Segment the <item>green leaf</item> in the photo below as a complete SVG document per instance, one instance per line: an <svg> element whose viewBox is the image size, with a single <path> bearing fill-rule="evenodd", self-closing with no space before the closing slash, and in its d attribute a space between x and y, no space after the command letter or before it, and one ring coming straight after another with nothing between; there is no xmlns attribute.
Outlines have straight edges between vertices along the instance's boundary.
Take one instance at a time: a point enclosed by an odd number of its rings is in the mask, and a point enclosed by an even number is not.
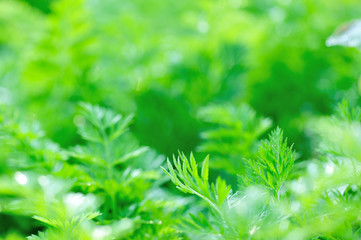
<svg viewBox="0 0 361 240"><path fill-rule="evenodd" d="M123 163L131 159L139 156L145 152L149 150L149 147L143 147L139 148L133 151L128 153L120 158L114 162L113 161L113 166L115 166L119 164Z"/></svg>
<svg viewBox="0 0 361 240"><path fill-rule="evenodd" d="M292 151L292 146L288 147L287 144L287 139L283 139L283 133L280 128L276 128L269 136L269 139L262 142L254 159L247 159L246 161L247 165L246 166L248 170L245 176L246 180L249 184L258 184L262 185L266 188L272 190L275 196L277 195L284 182L287 178L291 170L294 163L295 157L295 153L293 149Z"/></svg>
<svg viewBox="0 0 361 240"><path fill-rule="evenodd" d="M203 181L208 182L209 166L209 156L208 154L203 162L201 173L201 178L202 176Z"/></svg>

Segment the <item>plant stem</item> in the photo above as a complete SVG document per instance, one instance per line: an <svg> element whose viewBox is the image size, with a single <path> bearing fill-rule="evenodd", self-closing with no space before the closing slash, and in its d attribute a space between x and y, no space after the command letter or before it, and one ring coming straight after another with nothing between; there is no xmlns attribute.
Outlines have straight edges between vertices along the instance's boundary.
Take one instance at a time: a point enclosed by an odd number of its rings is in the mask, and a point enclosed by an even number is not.
<svg viewBox="0 0 361 240"><path fill-rule="evenodd" d="M103 143L104 147L105 155L104 159L107 165L107 178L109 181L113 180L113 166L112 164L113 162L111 158L110 153L109 145L110 143L108 137L105 132L105 130L103 127L101 130L101 133L103 137ZM115 194L113 191L110 195L112 212L113 218L116 219L117 213L116 195Z"/></svg>

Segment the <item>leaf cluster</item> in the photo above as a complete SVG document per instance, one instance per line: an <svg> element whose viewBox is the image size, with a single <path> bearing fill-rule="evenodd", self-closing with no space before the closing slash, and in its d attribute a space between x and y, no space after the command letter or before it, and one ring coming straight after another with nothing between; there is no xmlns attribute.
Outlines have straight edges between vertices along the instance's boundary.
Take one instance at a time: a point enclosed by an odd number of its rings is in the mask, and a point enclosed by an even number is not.
<svg viewBox="0 0 361 240"><path fill-rule="evenodd" d="M254 159L247 159L247 165L249 173L243 178L247 184L260 184L273 192L274 195L279 197L280 191L284 182L285 182L287 178L290 173L295 161L295 152L292 147L287 145L287 139L283 139L283 132L280 128L276 128L269 136L269 139L262 141L258 151Z"/></svg>
<svg viewBox="0 0 361 240"><path fill-rule="evenodd" d="M251 157L255 152L257 148L259 138L271 127L272 123L270 119L257 116L255 111L246 104L244 103L238 106L226 105L211 105L200 109L198 118L207 123L207 128L201 132L202 143L197 147L197 151L204 153L211 154L213 159L212 164L213 168L224 170L233 174L239 174L239 171L244 168L244 163L241 159Z"/></svg>

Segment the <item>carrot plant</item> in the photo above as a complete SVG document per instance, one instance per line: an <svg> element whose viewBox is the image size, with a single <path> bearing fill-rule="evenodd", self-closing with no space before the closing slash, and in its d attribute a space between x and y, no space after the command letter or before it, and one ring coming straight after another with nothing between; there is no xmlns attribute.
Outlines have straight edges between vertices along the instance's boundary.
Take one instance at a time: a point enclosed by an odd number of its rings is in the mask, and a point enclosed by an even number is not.
<svg viewBox="0 0 361 240"><path fill-rule="evenodd" d="M316 240L361 239L361 78L361 25L359 0L336 1L322 0L233 0L221 1L199 0L168 1L154 0L0 0L0 240L145 240ZM345 23L331 33L341 21Z"/></svg>
<svg viewBox="0 0 361 240"><path fill-rule="evenodd" d="M18 118L15 110L2 108L1 121L2 174L0 180L0 200L2 217L9 216L21 217L36 228L28 229L24 226L21 231L28 232L28 239L125 239L300 239L356 239L360 237L359 209L360 192L359 183L361 179L360 168L359 132L361 127L360 108L344 100L330 117L316 118L309 122L308 128L316 147L315 158L307 160L297 159L299 155L288 142L280 128L273 129L267 138L257 143L256 151L239 159L244 168L234 169L226 174L219 174L219 168L211 169L212 156L207 155L201 163L196 160L198 155L181 153L165 163L163 157L148 147L141 147L129 129L133 115L124 116L109 109L82 103L74 119L84 143L68 148L64 148L47 139L43 131L35 121ZM182 193L178 193L168 184L168 178ZM234 185L234 178L239 181ZM164 166L161 172L160 165Z"/></svg>
<svg viewBox="0 0 361 240"><path fill-rule="evenodd" d="M318 136L319 152L317 159L300 162L295 161L296 153L283 137L283 132L278 128L271 132L268 139L262 141L254 158L245 160L247 170L243 174L240 170L238 187L233 189L219 176L211 185L209 181L209 156L204 160L199 172L197 161L191 153L189 160L183 153L172 161L168 161L168 167L164 170L178 189L186 193L195 195L204 202L205 211L201 211L197 214L192 214L180 225L179 229L185 229L191 239L204 239L208 238L221 239L356 239L360 238L359 207L360 156L359 145L360 111L359 107L351 108L345 101L337 110L334 116L323 119L319 119L311 124L313 133ZM337 132L337 138L331 137Z"/></svg>

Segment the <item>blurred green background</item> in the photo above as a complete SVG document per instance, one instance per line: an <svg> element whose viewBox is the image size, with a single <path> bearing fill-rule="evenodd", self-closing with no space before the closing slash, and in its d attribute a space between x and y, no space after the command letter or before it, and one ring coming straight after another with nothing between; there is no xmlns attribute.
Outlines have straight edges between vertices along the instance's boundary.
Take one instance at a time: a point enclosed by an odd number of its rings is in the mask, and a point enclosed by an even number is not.
<svg viewBox="0 0 361 240"><path fill-rule="evenodd" d="M357 0L222 0L218 1L204 0L192 1L134 0L0 0L0 102L17 107L26 116L40 121L49 137L64 147L80 142L74 123L77 102L83 101L112 108L122 113L134 112L136 116L131 129L142 145L147 145L168 156L180 149L185 152L194 151L200 143L200 133L206 124L197 117L200 109L211 104L249 104L259 115L271 118L274 126L279 125L305 158L312 154L307 136L303 131L306 119L316 115L329 114L340 99L345 98L358 102L357 82L360 75L361 57L357 50L338 47L326 48L325 40L339 24L361 16L361 2Z"/></svg>
<svg viewBox="0 0 361 240"><path fill-rule="evenodd" d="M43 153L41 144L33 146L36 154L26 156L38 164L36 155L46 154L46 160L40 172L50 173L71 147L85 142L77 132L77 127L84 119L79 113L79 101L109 108L125 115L135 113L134 121L130 127L138 146L150 146L152 152L137 163L158 173L163 160L158 154L169 157L178 151L193 152L197 155L211 154L211 179L220 174L233 186L237 185L236 175L245 172L242 159L251 157L257 148L258 140L266 136L273 127L281 126L290 146L293 142L300 162L315 156L312 138L306 127L308 122L318 116L330 114L343 98L352 103L360 103L359 80L361 73L361 54L356 48L326 47L326 40L340 24L361 17L361 0L190 0L176 1L154 0L0 0L0 120L15 108L16 118L31 123L39 121L47 137L60 145L63 149L47 142ZM1 212L0 222L5 223L0 229L0 235L7 234L11 240L12 228L24 235L28 235L44 228L41 224L29 217ZM27 168L18 164L22 160L10 157L17 149L3 136L0 148L1 173L9 174ZM126 201L120 201L122 207L132 209L133 203L141 205L148 186L142 181L135 187L128 184L126 193L119 191ZM14 123L14 139L24 137L37 138L38 125L31 126L29 131ZM63 168L63 178L82 177L74 163L75 168ZM154 189L160 186L172 191L171 185L159 174ZM158 208L152 201L151 207Z"/></svg>

